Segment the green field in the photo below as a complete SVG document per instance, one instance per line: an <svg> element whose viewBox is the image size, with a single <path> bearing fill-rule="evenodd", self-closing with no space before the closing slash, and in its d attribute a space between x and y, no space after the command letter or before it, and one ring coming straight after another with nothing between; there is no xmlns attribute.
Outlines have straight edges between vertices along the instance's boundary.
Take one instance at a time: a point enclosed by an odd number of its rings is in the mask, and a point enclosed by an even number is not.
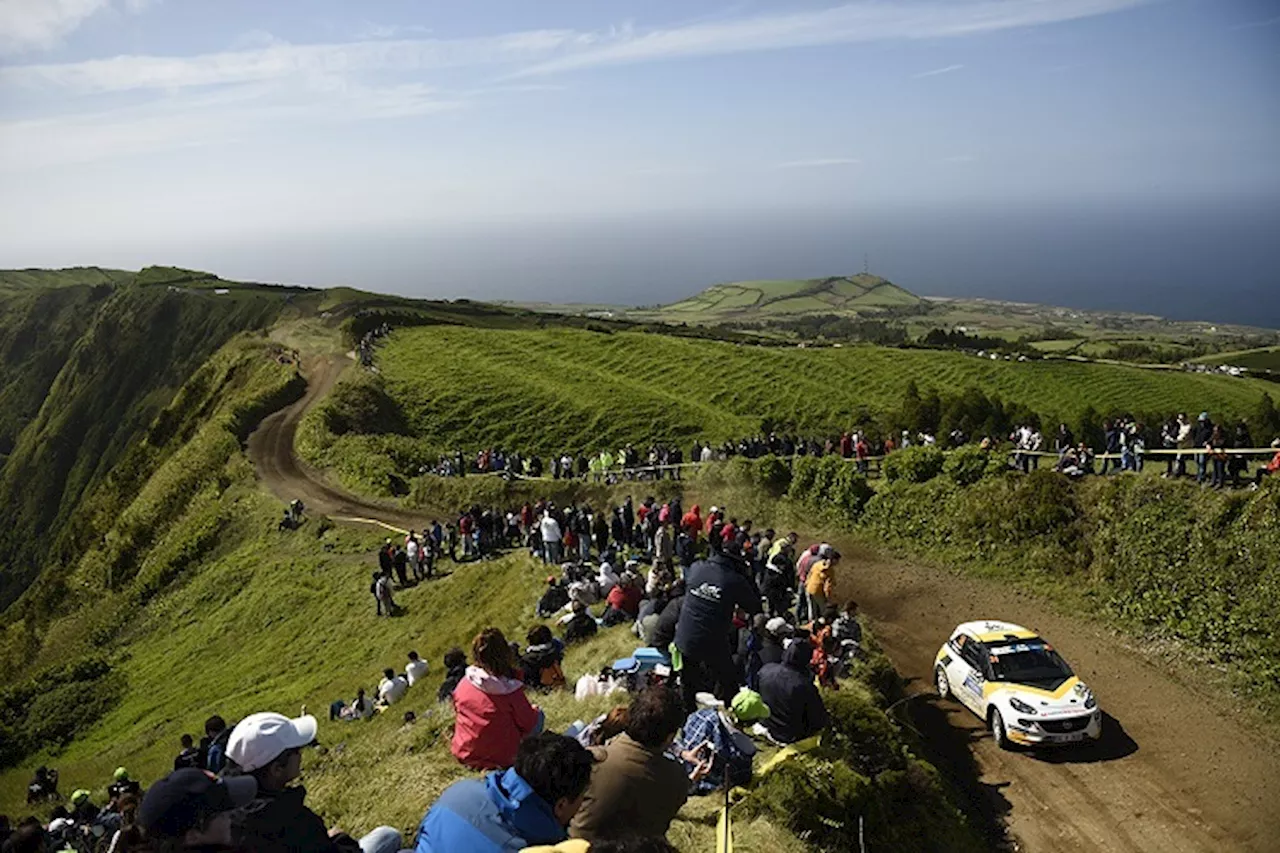
<svg viewBox="0 0 1280 853"><path fill-rule="evenodd" d="M495 332L454 326L397 330L378 355L390 395L400 404L413 434L440 448L500 445L527 451L590 450L623 443L700 438L716 441L758 433L766 421L814 435L850 428L860 412L873 418L900 405L908 381L915 381L922 391L957 392L973 385L1053 419L1074 418L1089 405L1100 413L1201 411L1240 416L1253 413L1267 385L1261 381L1065 361L991 361L953 352L861 346L814 349L757 347L628 332L611 334L561 329Z"/></svg>
<svg viewBox="0 0 1280 853"><path fill-rule="evenodd" d="M918 305L921 301L917 296L879 277L861 274L855 276L801 280L770 280L737 282L713 286L691 297L658 310L655 316L672 322L708 322L757 316L777 316L824 313L861 312L875 313L886 308Z"/></svg>
<svg viewBox="0 0 1280 853"><path fill-rule="evenodd" d="M1195 361L1208 364L1220 364L1243 367L1253 371L1265 371L1280 372L1280 347L1268 347L1234 352L1222 353L1204 357Z"/></svg>

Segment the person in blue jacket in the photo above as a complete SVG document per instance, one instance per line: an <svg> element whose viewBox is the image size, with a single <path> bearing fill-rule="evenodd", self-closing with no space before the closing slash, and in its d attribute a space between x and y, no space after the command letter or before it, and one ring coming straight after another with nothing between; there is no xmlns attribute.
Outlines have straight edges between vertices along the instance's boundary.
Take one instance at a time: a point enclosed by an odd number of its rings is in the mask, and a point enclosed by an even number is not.
<svg viewBox="0 0 1280 853"><path fill-rule="evenodd" d="M537 845L555 845L569 838L566 828L583 802L595 759L576 739L545 732L522 740L512 768L491 772L482 779L467 779L451 785L428 811L418 829L415 853L506 853Z"/></svg>

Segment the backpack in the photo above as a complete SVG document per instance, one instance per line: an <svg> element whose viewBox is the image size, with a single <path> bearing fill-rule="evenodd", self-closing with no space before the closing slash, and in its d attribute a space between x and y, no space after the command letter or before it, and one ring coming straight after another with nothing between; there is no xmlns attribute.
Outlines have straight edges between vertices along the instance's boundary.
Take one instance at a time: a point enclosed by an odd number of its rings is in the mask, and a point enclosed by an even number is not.
<svg viewBox="0 0 1280 853"><path fill-rule="evenodd" d="M565 686L567 682L561 666L559 662L553 662L552 664L541 668L539 675L539 687L547 689L553 689Z"/></svg>

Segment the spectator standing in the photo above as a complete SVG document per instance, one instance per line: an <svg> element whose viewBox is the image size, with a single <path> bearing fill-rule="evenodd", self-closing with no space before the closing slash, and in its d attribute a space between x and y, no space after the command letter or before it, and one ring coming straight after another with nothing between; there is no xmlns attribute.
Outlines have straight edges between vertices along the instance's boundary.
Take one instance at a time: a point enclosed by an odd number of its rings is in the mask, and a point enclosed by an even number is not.
<svg viewBox="0 0 1280 853"><path fill-rule="evenodd" d="M1196 451L1197 475L1196 480L1198 484L1203 484L1209 475L1209 465L1212 448L1212 443L1215 425L1211 421L1207 412L1201 412L1193 431L1192 440Z"/></svg>
<svg viewBox="0 0 1280 853"><path fill-rule="evenodd" d="M561 563L561 544L562 534L560 526L553 514L547 510L543 515L539 523L539 527L543 548L542 555L544 563L557 564Z"/></svg>
<svg viewBox="0 0 1280 853"><path fill-rule="evenodd" d="M693 565L686 578L686 592L677 625L674 642L682 657L682 683L686 712L697 707L695 696L697 692L711 692L728 704L738 687L738 679L733 667L730 631L735 608L740 608L750 616L762 611L760 595L740 559L727 549Z"/></svg>
<svg viewBox="0 0 1280 853"><path fill-rule="evenodd" d="M823 544L820 548L817 560L811 565L805 585L808 602L808 612L811 617L817 617L833 594L837 564L841 555L828 544Z"/></svg>
<svg viewBox="0 0 1280 853"><path fill-rule="evenodd" d="M174 771L186 768L200 768L200 750L195 747L193 736L189 734L183 734L180 739L182 749L174 761Z"/></svg>

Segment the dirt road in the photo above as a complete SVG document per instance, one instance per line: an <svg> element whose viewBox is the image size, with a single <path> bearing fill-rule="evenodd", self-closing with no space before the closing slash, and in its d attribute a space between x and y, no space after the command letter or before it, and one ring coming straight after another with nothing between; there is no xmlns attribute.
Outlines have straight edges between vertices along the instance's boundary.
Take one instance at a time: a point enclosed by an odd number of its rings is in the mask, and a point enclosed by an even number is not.
<svg viewBox="0 0 1280 853"><path fill-rule="evenodd" d="M380 521L401 529L421 529L429 519L394 506L382 504L353 496L331 485L297 458L294 452L294 440L299 422L310 407L327 395L343 371L354 363L347 357L332 355L305 359L302 372L308 381L306 393L300 400L266 418L248 438L248 454L260 479L285 503L299 497L303 501L309 514L325 514L337 520L357 520Z"/></svg>
<svg viewBox="0 0 1280 853"><path fill-rule="evenodd" d="M837 543L847 556L842 563L842 588L858 600L911 692L930 692L934 654L958 622L990 617L1025 624L1049 638L1095 691L1107 716L1104 741L1090 748L1041 753L1002 753L977 719L962 707L923 696L905 703L906 720L924 734L941 767L966 783L971 811L1006 825L1021 851L1097 851L1183 853L1280 850L1280 748L1230 715L1228 702L1204 696L1103 629L1080 619L1058 615L1043 603L989 580L958 577L933 569L861 553L849 543ZM266 419L249 440L249 453L262 480L284 501L300 496L310 509L337 518L376 519L400 528L422 528L425 519L403 510L357 498L331 486L296 459L292 446L298 423L307 409L326 394L350 360L330 356L304 365L310 384L303 399Z"/></svg>
<svg viewBox="0 0 1280 853"><path fill-rule="evenodd" d="M956 761L955 746L939 739L952 738L970 744L981 782L972 804L989 815L1002 815L1021 849L1029 851L1176 851L1280 851L1280 814L1273 804L1280 793L1280 748L1231 716L1220 698L1203 696L1105 630L1077 618L1061 616L1033 598L986 580L967 578L862 554L846 543L843 588L858 600L899 673L910 680L908 692L931 692L933 657L958 622L974 619L1002 619L1026 625L1050 639L1097 695L1106 714L1103 741L1089 748L1038 753L1007 753L997 748L979 719L958 704L924 697L905 703L917 728Z"/></svg>

